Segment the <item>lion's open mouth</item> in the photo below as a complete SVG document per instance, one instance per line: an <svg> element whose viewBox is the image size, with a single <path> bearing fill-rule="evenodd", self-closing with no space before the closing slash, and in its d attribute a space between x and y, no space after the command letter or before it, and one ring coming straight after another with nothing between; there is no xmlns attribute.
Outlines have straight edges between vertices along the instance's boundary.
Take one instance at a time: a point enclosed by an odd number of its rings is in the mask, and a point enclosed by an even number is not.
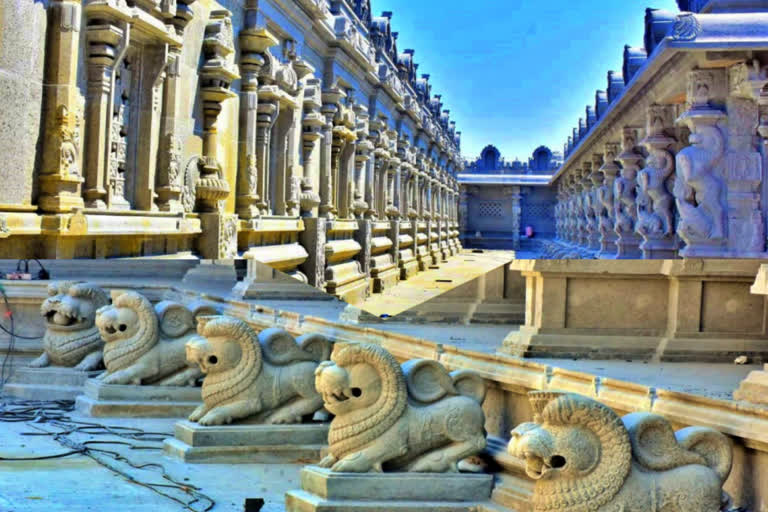
<svg viewBox="0 0 768 512"><path fill-rule="evenodd" d="M339 402L343 402L349 400L350 397L342 390L336 390L332 392L326 392L322 394L324 402L328 403Z"/></svg>
<svg viewBox="0 0 768 512"><path fill-rule="evenodd" d="M53 309L46 312L45 317L48 325L60 327L70 327L75 325L84 321L85 320L72 313L66 313Z"/></svg>
<svg viewBox="0 0 768 512"><path fill-rule="evenodd" d="M532 479L540 479L553 468L548 466L546 462L542 457L530 454L525 454L526 468L526 472Z"/></svg>

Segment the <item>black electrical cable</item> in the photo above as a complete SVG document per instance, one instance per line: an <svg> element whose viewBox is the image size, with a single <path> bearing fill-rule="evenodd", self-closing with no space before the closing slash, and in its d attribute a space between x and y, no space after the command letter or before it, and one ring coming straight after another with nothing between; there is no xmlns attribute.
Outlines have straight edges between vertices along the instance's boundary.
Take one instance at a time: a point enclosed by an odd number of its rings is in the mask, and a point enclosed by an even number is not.
<svg viewBox="0 0 768 512"><path fill-rule="evenodd" d="M172 434L161 432L149 432L138 428L111 425L73 420L68 413L74 411L74 401L56 401L46 402L17 400L9 403L0 402L0 422L26 422L38 432L24 432L20 435L37 436L50 436L60 444L71 450L65 453L25 458L0 458L3 461L24 461L54 459L79 454L90 458L130 482L148 489L183 506L187 510L194 512L209 512L216 504L215 500L200 492L200 488L191 484L174 480L161 464L152 462L144 463L135 463L120 453L90 446L108 444L127 446L132 450L163 449L159 447L133 444L129 442L116 440L87 440L79 443L68 437L73 434L93 435L112 435L126 439L150 442L161 442ZM142 470L155 469L168 483L155 483L143 482L109 461L121 462L135 469ZM161 490L170 489L182 492L191 498L188 502ZM40 428L39 423L45 423L60 430L56 432Z"/></svg>

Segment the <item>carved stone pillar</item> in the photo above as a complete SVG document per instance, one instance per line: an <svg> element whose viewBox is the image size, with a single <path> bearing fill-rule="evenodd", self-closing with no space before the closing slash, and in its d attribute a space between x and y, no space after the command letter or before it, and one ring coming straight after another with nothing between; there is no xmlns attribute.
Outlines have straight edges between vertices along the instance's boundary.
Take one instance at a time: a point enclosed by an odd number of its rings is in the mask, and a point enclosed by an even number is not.
<svg viewBox="0 0 768 512"><path fill-rule="evenodd" d="M614 199L614 183L620 168L615 162L621 146L617 143L606 143L604 148L603 163L599 170L602 174L603 178L602 184L597 192L599 218L598 223L600 234L600 251L598 257L606 259L616 258L617 254L616 242L617 236L614 230L615 220Z"/></svg>
<svg viewBox="0 0 768 512"><path fill-rule="evenodd" d="M203 42L205 61L200 72L203 119L203 153L199 167L200 173L196 183L197 210L201 212L215 212L220 210L219 202L229 196L230 188L223 174L218 157L217 123L223 101L237 96L230 88L231 82L239 78L226 57L235 52L232 37L231 13L226 10L211 11Z"/></svg>
<svg viewBox="0 0 768 512"><path fill-rule="evenodd" d="M600 171L603 161L602 155L595 153L593 156L591 168L589 176L589 181L587 185L590 190L587 197L588 201L588 206L591 211L588 215L588 229L589 233L588 240L588 247L592 250L599 251L600 247L600 229L599 225L602 206L599 195L603 182L603 176Z"/></svg>
<svg viewBox="0 0 768 512"><path fill-rule="evenodd" d="M726 119L726 115L721 109L713 107L718 79L722 81L723 73L718 70L693 70L688 75L687 102L688 110L681 115L677 122L687 125L691 132L689 139L691 145L679 151L676 157L676 179L673 192L680 219L676 232L687 245L679 253L684 257L724 257L727 251L726 201L723 173L725 150L725 138L717 124ZM757 122L757 113L755 108L754 123L749 133L750 139ZM748 166L741 165L742 169L748 170Z"/></svg>
<svg viewBox="0 0 768 512"><path fill-rule="evenodd" d="M156 185L155 189L157 196L155 200L157 207L160 211L177 213L185 211L181 200L181 196L184 179L181 160L182 143L179 131L179 114L182 89L184 85L181 80L180 66L181 62L181 50L175 48L169 52L165 73L165 84L163 94L163 114L161 124L161 138L159 148L159 163L156 175Z"/></svg>
<svg viewBox="0 0 768 512"><path fill-rule="evenodd" d="M262 101L258 104L256 150L256 168L257 172L255 200L260 215L272 215L270 192L270 185L269 181L271 134L278 117L280 106L278 101L271 100L269 101Z"/></svg>
<svg viewBox="0 0 768 512"><path fill-rule="evenodd" d="M358 105L355 110L357 123L357 140L355 144L354 167L354 175L352 176L353 198L350 215L357 218L363 218L369 207L369 203L365 200L367 176L368 172L368 164L372 157L373 146L369 138L368 115L363 107Z"/></svg>
<svg viewBox="0 0 768 512"><path fill-rule="evenodd" d="M85 132L85 188L83 194L85 198L85 205L90 208L107 209L107 181L112 121L112 91L114 83L114 70L126 53L131 26L127 23L124 30L108 22L88 26L86 33L88 53L88 81L87 86Z"/></svg>
<svg viewBox="0 0 768 512"><path fill-rule="evenodd" d="M668 183L673 175L675 167L674 157L670 151L675 141L668 133L672 125L673 107L660 105L652 105L647 109L646 128L646 136L641 143L649 152L645 168L638 173L637 218L636 231L644 238L640 248L643 253L643 258L672 258L676 257L677 243L675 237L673 204L674 198L670 192Z"/></svg>
<svg viewBox="0 0 768 512"><path fill-rule="evenodd" d="M236 210L240 218L253 219L260 215L258 184L260 174L268 173L268 168L259 167L257 143L259 127L259 84L258 77L265 63L264 51L280 42L266 28L257 26L258 1L250 0L246 7L245 26L239 36L241 50L240 68L242 72L239 130L239 162L237 186Z"/></svg>
<svg viewBox="0 0 768 512"><path fill-rule="evenodd" d="M581 207L583 219L580 244L585 249L589 249L596 230L596 224L595 213L593 207L593 195L592 190L593 184L591 179L592 171L592 162L585 162L582 164L581 185Z"/></svg>
<svg viewBox="0 0 768 512"><path fill-rule="evenodd" d="M307 79L304 95L303 147L304 177L301 184L301 194L300 199L301 215L306 218L317 214L316 210L320 202L320 197L316 191L319 184L319 159L317 153L318 142L322 143L325 120L320 110L322 106L321 95L321 83L319 79Z"/></svg>
<svg viewBox="0 0 768 512"><path fill-rule="evenodd" d="M45 76L46 86L45 116L46 134L56 134L43 145L42 164L39 180L40 186L39 207L44 212L57 213L70 211L74 208L82 208L84 204L81 193L83 158L79 132L80 126L77 85L78 51L81 9L80 0L54 0L49 7L50 19Z"/></svg>
<svg viewBox="0 0 768 512"><path fill-rule="evenodd" d="M333 131L333 120L338 110L337 105L343 95L338 89L330 89L322 92L322 102L323 100L322 113L325 118L325 123L322 127L323 137L321 143L320 166L320 194L321 202L319 206L319 212L322 217L331 218L335 217L336 209L334 198L334 184L333 180L334 164L334 152L338 158L338 152L333 149L334 136Z"/></svg>
<svg viewBox="0 0 768 512"><path fill-rule="evenodd" d="M766 86L768 82L768 69L755 60L749 63L737 65L729 69L730 83L729 97L726 102L728 121L728 143L725 159L725 169L724 176L727 189L726 199L727 209L727 247L729 256L741 258L752 257L766 258L765 226L763 216L766 208L763 202L761 211L761 187L765 186L765 170L756 142L756 132L765 137L765 119L760 120L760 108L767 104Z"/></svg>
<svg viewBox="0 0 768 512"><path fill-rule="evenodd" d="M614 215L615 221L614 230L618 236L616 243L617 247L617 259L635 259L640 258L642 254L639 249L641 239L635 230L637 221L636 188L636 177L643 159L642 155L636 152L637 140L637 129L630 127L624 127L622 134L622 151L617 158L622 164L620 175L614 183Z"/></svg>

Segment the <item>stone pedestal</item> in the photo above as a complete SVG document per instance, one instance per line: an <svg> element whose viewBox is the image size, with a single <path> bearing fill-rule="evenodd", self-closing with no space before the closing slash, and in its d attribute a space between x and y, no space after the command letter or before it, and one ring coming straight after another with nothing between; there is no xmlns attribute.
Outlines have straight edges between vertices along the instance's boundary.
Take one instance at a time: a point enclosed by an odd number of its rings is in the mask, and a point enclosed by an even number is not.
<svg viewBox="0 0 768 512"><path fill-rule="evenodd" d="M749 287L760 265L760 260L605 260L597 261L553 260L517 260L510 265L513 270L520 270L527 280L525 325L505 338L502 351L518 357L651 360L673 361L732 362L734 358L744 354L757 363L768 362L767 330L764 319L768 313L768 303L761 297L751 295Z"/></svg>
<svg viewBox="0 0 768 512"><path fill-rule="evenodd" d="M52 366L44 368L17 368L3 388L3 395L17 398L35 400L73 400L82 393L87 380L100 374L103 370L95 371L82 371L69 368Z"/></svg>
<svg viewBox="0 0 768 512"><path fill-rule="evenodd" d="M108 385L92 379L85 382L83 394L77 397L75 405L77 411L87 416L98 417L147 417L162 418L185 417L192 413L202 402L200 387L154 386Z"/></svg>
<svg viewBox="0 0 768 512"><path fill-rule="evenodd" d="M303 469L300 476L301 490L286 492L286 512L396 512L468 512L476 510L479 504L489 502L493 479L492 475L451 473L442 474L420 473L334 473L327 469L310 466Z"/></svg>
<svg viewBox="0 0 768 512"><path fill-rule="evenodd" d="M741 400L768 406L768 364L766 364L763 371L754 371L750 373L744 381L742 381L738 389L734 392L733 396L735 400Z"/></svg>
<svg viewBox="0 0 768 512"><path fill-rule="evenodd" d="M319 461L327 444L329 425L325 423L290 425L243 424L216 426L204 426L184 420L175 424L175 437L164 441L164 450L167 455L192 463L311 463Z"/></svg>

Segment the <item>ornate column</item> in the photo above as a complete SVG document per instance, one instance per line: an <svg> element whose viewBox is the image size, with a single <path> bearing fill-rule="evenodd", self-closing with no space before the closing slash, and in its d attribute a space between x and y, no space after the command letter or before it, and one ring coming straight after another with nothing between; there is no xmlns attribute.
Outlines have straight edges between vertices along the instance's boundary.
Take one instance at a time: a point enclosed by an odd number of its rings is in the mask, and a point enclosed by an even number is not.
<svg viewBox="0 0 768 512"><path fill-rule="evenodd" d="M344 94L338 89L334 88L322 91L322 113L325 119L325 123L322 127L323 137L321 143L320 166L320 194L321 202L319 206L319 213L322 217L331 218L335 217L336 209L334 198L334 185L333 181L334 163L334 153L333 144L334 140L333 127L333 121L335 116L338 111L338 104ZM338 156L338 151L336 151L336 159Z"/></svg>
<svg viewBox="0 0 768 512"><path fill-rule="evenodd" d="M614 183L614 230L618 237L617 242L617 259L635 259L640 258L642 254L639 249L641 239L635 231L637 220L636 189L636 177L643 159L642 155L636 152L637 140L637 129L630 127L624 127L622 134L622 151L617 158L622 164L620 175Z"/></svg>
<svg viewBox="0 0 768 512"><path fill-rule="evenodd" d="M356 218L363 218L366 212L369 208L369 204L365 199L367 189L366 182L370 180L373 186L372 179L367 181L368 167L369 162L372 158L373 145L369 139L369 117L365 108L357 104L355 108L357 125L357 140L355 144L354 167L354 174L352 181L354 191L351 206L351 215ZM374 198L370 197L371 203Z"/></svg>
<svg viewBox="0 0 768 512"><path fill-rule="evenodd" d="M614 199L614 183L620 168L615 161L620 150L620 143L606 143L604 148L603 165L599 169L603 177L602 184L597 192L599 216L598 221L600 235L600 251L598 255L600 258L613 259L617 257L617 249L616 244L617 236L614 230L615 222Z"/></svg>
<svg viewBox="0 0 768 512"><path fill-rule="evenodd" d="M576 243L581 249L588 249L588 238L589 234L588 227L588 219L589 213L587 197L589 188L587 184L590 183L589 178L591 167L591 162L583 162L581 168L576 170L576 174L577 206L576 210L578 219L577 222L577 229L578 237Z"/></svg>
<svg viewBox="0 0 768 512"><path fill-rule="evenodd" d="M287 157L285 183L285 214L290 217L301 215L302 187L308 170L300 163L300 156L304 142L303 133L303 113L304 97L306 90L306 79L311 76L315 69L303 59L295 55L295 42L293 42L289 51L290 64L297 77L297 81L295 93L295 104L292 108L292 115L291 124L287 135L286 148Z"/></svg>
<svg viewBox="0 0 768 512"><path fill-rule="evenodd" d="M180 75L181 55L181 49L175 47L169 50L165 72L165 81L163 93L163 114L161 124L161 138L158 150L158 157L159 163L156 174L155 190L156 194L155 203L159 211L178 213L185 211L181 199L184 178L181 159L182 143L179 131L179 117L180 98L183 86Z"/></svg>
<svg viewBox="0 0 768 512"><path fill-rule="evenodd" d="M765 202L761 202L761 188L765 187L765 170L759 150L757 133L765 138L766 132L765 127L766 119L760 119L760 111L768 102L768 92L766 88L768 81L768 69L755 59L751 62L737 65L729 69L730 89L726 104L728 119L728 141L725 159L725 182L727 189L726 199L727 209L727 247L729 256L741 258L752 257L766 258L765 224L763 218L766 209Z"/></svg>
<svg viewBox="0 0 768 512"><path fill-rule="evenodd" d="M126 24L123 29L109 22L89 25L85 33L88 51L88 74L86 105L85 150L85 188L83 194L85 198L85 206L90 208L107 209L107 184L108 168L111 139L112 113L112 92L114 84L114 71L125 55L130 38L130 24Z"/></svg>
<svg viewBox="0 0 768 512"><path fill-rule="evenodd" d="M594 153L592 157L592 164L589 179L591 183L590 191L588 197L590 209L588 231L589 229L589 248L596 251L600 250L600 230L599 225L602 206L599 195L600 190L603 183L603 176L600 171L603 161L602 154Z"/></svg>
<svg viewBox="0 0 768 512"><path fill-rule="evenodd" d="M593 204L593 185L592 176L593 172L592 167L592 161L582 163L582 172L581 179L582 213L584 221L581 235L582 236L580 245L585 249L594 248L592 243L596 240L597 226Z"/></svg>
<svg viewBox="0 0 768 512"><path fill-rule="evenodd" d="M259 128L259 86L258 77L265 63L264 53L269 48L278 44L279 40L265 28L257 25L258 0L248 0L246 5L245 26L239 36L241 50L240 68L242 72L239 131L239 164L237 186L236 206L239 217L243 219L253 219L260 215L258 185L259 175L269 171L266 167L260 167L258 159L257 141Z"/></svg>
<svg viewBox="0 0 768 512"><path fill-rule="evenodd" d="M230 88L231 82L240 77L231 67L226 58L235 51L232 39L231 13L226 10L212 11L203 42L205 61L200 72L201 84L201 96L203 104L203 155L200 161L200 174L196 183L197 210L201 212L219 212L219 202L229 195L230 187L223 174L218 158L217 121L224 101L237 96Z"/></svg>
<svg viewBox="0 0 768 512"><path fill-rule="evenodd" d="M675 170L675 161L671 151L675 139L666 134L672 127L673 107L654 104L647 108L646 129L646 136L641 143L649 152L645 168L638 173L637 216L636 231L645 239L640 246L644 258L672 258L676 256L677 244L675 237L673 204L674 199L668 188L668 182Z"/></svg>
<svg viewBox="0 0 768 512"><path fill-rule="evenodd" d="M317 214L316 209L320 203L320 196L314 191L319 181L319 161L316 150L318 142L322 143L325 120L320 110L322 106L321 93L321 80L312 78L307 80L304 95L303 143L304 177L301 184L300 207L302 217L310 217Z"/></svg>
<svg viewBox="0 0 768 512"><path fill-rule="evenodd" d="M49 8L50 15L45 76L46 85L45 118L46 133L50 136L43 148L41 172L39 179L40 186L39 207L43 212L50 213L68 212L75 208L82 208L84 204L81 194L82 174L82 144L80 140L80 116L77 86L78 50L81 9L80 0L53 0Z"/></svg>

